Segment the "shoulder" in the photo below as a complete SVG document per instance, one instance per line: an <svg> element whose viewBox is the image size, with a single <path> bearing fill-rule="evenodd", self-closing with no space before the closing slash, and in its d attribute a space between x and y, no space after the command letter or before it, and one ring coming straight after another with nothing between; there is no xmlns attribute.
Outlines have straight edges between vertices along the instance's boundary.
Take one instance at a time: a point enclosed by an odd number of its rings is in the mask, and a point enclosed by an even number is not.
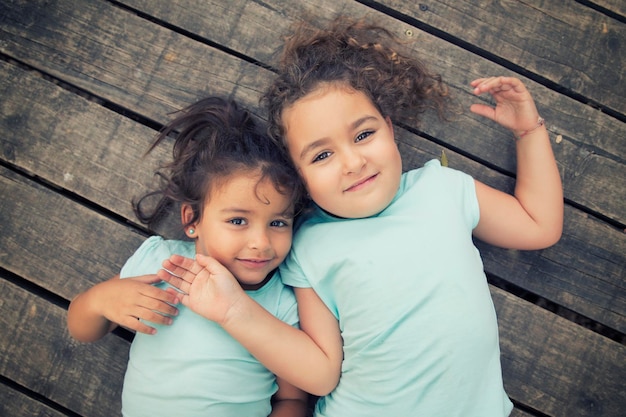
<svg viewBox="0 0 626 417"><path fill-rule="evenodd" d="M462 214L467 223L473 227L477 224L479 213L475 182L471 176L457 169L441 166L439 160L434 159L429 161L422 167L403 174L399 196L396 202L404 201L403 207L430 207L443 215Z"/></svg>
<svg viewBox="0 0 626 417"><path fill-rule="evenodd" d="M166 240L159 236L151 236L142 243L142 244L128 260L122 268L120 275L121 278L156 273L161 267L162 262L173 254L178 254L192 258L195 254L195 243L178 240Z"/></svg>
<svg viewBox="0 0 626 417"><path fill-rule="evenodd" d="M474 181L471 176L457 169L442 166L439 160L434 159L425 163L423 167L409 171L403 174L400 189L401 193L416 188L423 192L448 194L452 194L456 192L465 192L468 190L474 193Z"/></svg>

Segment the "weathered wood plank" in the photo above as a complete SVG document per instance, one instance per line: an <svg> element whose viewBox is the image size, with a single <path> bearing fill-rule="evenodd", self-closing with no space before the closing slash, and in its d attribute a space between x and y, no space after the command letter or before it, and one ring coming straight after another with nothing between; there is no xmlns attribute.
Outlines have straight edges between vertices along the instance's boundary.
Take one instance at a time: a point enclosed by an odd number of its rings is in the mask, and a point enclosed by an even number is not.
<svg viewBox="0 0 626 417"><path fill-rule="evenodd" d="M139 160L154 132L3 61L0 65L0 159L96 205L88 208L46 187L42 187L6 169L0 170L0 195L12 197L0 199L0 266L67 299L116 272L143 237L124 225L97 214L101 207L134 222L128 201L150 184L154 164L168 155L167 146L159 149L153 159ZM47 2L1 2L0 7L0 51L113 103L163 123L167 113L208 94L233 95L262 114L256 101L272 73L140 18L107 2L61 0L51 5ZM514 399L546 415L618 416L625 373L624 347L493 287L499 317L505 378L508 391ZM64 311L47 301L0 279L3 293L11 296L11 302L2 301L0 374L82 415L115 415L120 407L100 411L100 402L119 402L119 392L95 392L111 376L110 359L124 357L128 344L111 335L97 345L77 345L66 335ZM563 240L553 248L537 252L513 252L481 247L487 271L609 326L625 332L626 290L626 239L623 233L569 206ZM626 127L615 119L533 83L529 84L553 135L562 134L562 142L553 144L564 176L566 196L573 201L623 223L626 213L623 192L626 182L624 164ZM357 2L321 0L316 2L232 1L222 13L223 2L177 0L166 4L132 1L145 12L265 63L273 62L271 55L284 29L305 11L323 20L339 13L357 15L373 11ZM501 67L382 14L374 13L378 20L402 36L412 29L411 49L422 56L447 78L465 109L473 100L466 83L476 76L503 72ZM442 124L427 114L423 130L447 144L507 171L514 171L513 148L505 132L466 113L456 123ZM406 169L440 154L441 146L398 129ZM450 164L502 189L511 189L511 178L449 150ZM47 339L52 343L23 353L23 346L35 345ZM541 56L535 45L528 41L529 53ZM124 371L125 358L115 365ZM541 3L545 11L557 5ZM37 331L28 328L27 324L38 323ZM518 410L513 415L519 417L529 415Z"/></svg>
<svg viewBox="0 0 626 417"><path fill-rule="evenodd" d="M28 172L35 174L60 187L86 198L107 209L132 221L134 217L130 199L139 196L155 185L151 180L151 173L161 164L171 159L171 150L166 146L159 147L143 159L145 152L156 135L156 131L60 88L54 84L5 62L0 62L0 90L3 100L0 104L2 139L2 158Z"/></svg>
<svg viewBox="0 0 626 417"><path fill-rule="evenodd" d="M43 188L9 171L3 170L0 192L23 203L13 204L3 201L0 205L0 224L4 229L8 223L14 226L10 231L0 230L0 244L11 256L2 258L2 266L30 281L61 294L75 293L112 274L114 269L110 272L97 272L98 265L88 262L93 258L100 262L123 262L119 257L128 256L125 246L135 247L140 239L125 227L107 220L83 207L66 199L52 191ZM625 347L602 337L495 288L492 289L499 312L507 387L515 400L538 409L572 410L573 405L567 405L578 381L584 376L589 394L597 397L595 401L607 410L614 410L615 391L621 389L623 366L617 363ZM21 308L9 306L18 316L6 315L7 326L21 327L20 317L27 316L28 306L34 303L29 298ZM62 320L46 326L51 332L64 328L65 324ZM111 352L103 352L89 358L100 357L107 363ZM66 225L65 234L57 233L58 224ZM538 395L540 390L550 391L549 398ZM22 372L30 375L39 371L29 369ZM73 241L82 246L82 252L73 246ZM110 259L98 258L98 252ZM38 387L28 387L39 393ZM102 235L106 239L93 239ZM111 241L115 246L105 246ZM44 340L53 338L46 334ZM72 267L63 269L66 263ZM82 234L89 237L81 240ZM11 334L13 327L5 333ZM536 373L528 373L536 368Z"/></svg>
<svg viewBox="0 0 626 417"><path fill-rule="evenodd" d="M71 339L65 328L66 311L0 278L0 289L3 295L0 308L0 371L2 375L72 411L85 416L104 417L119 415L122 383L127 361L128 343L118 337L111 335L94 344L79 344Z"/></svg>
<svg viewBox="0 0 626 417"><path fill-rule="evenodd" d="M509 417L533 417L533 415L527 413L516 408L514 409L513 409Z"/></svg>
<svg viewBox="0 0 626 417"><path fill-rule="evenodd" d="M77 203L54 192L25 180L18 175L0 166L0 195L12 197L0 199L0 247L2 251L0 265L7 270L67 299L97 283L116 274L126 260L145 239L126 226L110 220Z"/></svg>
<svg viewBox="0 0 626 417"><path fill-rule="evenodd" d="M383 0L379 3L416 19L487 52L511 62L591 100L604 105L622 114L626 113L626 81L624 77L625 57L620 51L626 42L626 25L573 0L553 2L501 0L497 1L455 0L430 1L417 3L398 0Z"/></svg>
<svg viewBox="0 0 626 417"><path fill-rule="evenodd" d="M5 416L27 416L50 417L63 417L67 415L60 412L18 391L14 390L3 384L0 384L0 415Z"/></svg>
<svg viewBox="0 0 626 417"><path fill-rule="evenodd" d="M555 416L618 416L621 409L620 392L626 364L622 360L626 352L626 347L610 341L496 289L492 289L499 315L506 388L513 399ZM127 344L114 336L109 336L99 343L83 345L73 342L64 330L66 312L3 280L0 286L7 299L2 304L1 334L14 336L3 338L0 348L4 359L0 363L0 372L32 390L48 397L68 408L87 415L112 415L118 406L121 375L124 369ZM571 382L585 380L585 387ZM36 332L27 326L36 322ZM23 345L36 347L36 349L22 349ZM42 336L48 343L40 344ZM571 403L573 397L580 401Z"/></svg>
<svg viewBox="0 0 626 417"><path fill-rule="evenodd" d="M626 3L622 0L594 0L593 2L601 7L614 13L624 18L626 17Z"/></svg>
<svg viewBox="0 0 626 417"><path fill-rule="evenodd" d="M124 0L125 3L145 13L243 53L261 62L273 63L272 55L280 43L280 36L290 23L306 15L311 15L322 21L339 14L358 16L369 14L375 16L376 20L407 41L412 52L426 61L447 80L463 109L468 109L470 104L476 101L467 86L471 79L492 74L511 74L511 72L478 56L355 2L328 0L321 0L314 3L288 3L278 0L260 3L239 1L230 3L226 11L220 2L180 0L166 4L144 0ZM580 103L526 80L554 138L560 134L559 143L554 146L564 179L565 197L622 223L626 223L626 211L619 192L626 186L626 177L623 157L626 153L626 141L618 140L626 135L626 128L623 123ZM432 115L426 115L423 129L426 133L506 170L514 173L515 163L508 133L493 124L480 119L465 110L455 123L441 123ZM604 192L588 193L589 185L600 186ZM511 18L502 25L517 25L517 21ZM405 7L419 7L416 3L404 2ZM541 46L529 44L528 48ZM605 180L612 177L616 182Z"/></svg>
<svg viewBox="0 0 626 417"><path fill-rule="evenodd" d="M154 158L140 159L154 132L102 107L74 95L44 80L10 65L0 63L0 86L4 99L0 108L6 117L0 120L0 144L10 155L8 161L26 171L35 172L47 181L75 193L132 221L134 216L128 202L152 186L152 172L157 163L168 158L168 146L157 148ZM626 291L621 277L626 273L626 235L568 206L564 237L558 245L545 251L531 252L509 252L485 245L481 248L487 271L619 330L626 331ZM418 166L442 153L439 146L403 132L398 137L407 167ZM475 173L492 185L502 189L512 189L512 179L494 172L453 152L447 152L451 167ZM179 219L173 218L170 226L159 230L173 237ZM27 217L19 212L27 210L10 207L4 212ZM25 258L16 261L16 265L27 265L27 251L18 250ZM69 252L63 263L68 264L80 252ZM61 117L56 112L57 107L66 109ZM60 242L52 241L46 244L54 248ZM82 242L76 246L77 251L87 246ZM57 222L62 225L66 218L61 215ZM38 224L36 218L27 225ZM5 237L13 233L7 228Z"/></svg>
<svg viewBox="0 0 626 417"><path fill-rule="evenodd" d="M26 171L34 173L59 187L67 189L134 222L129 202L152 185L152 173L157 163L168 158L168 146L158 147L154 158L140 159L145 147L153 137L154 132L98 105L76 96L44 80L5 63L0 63L0 89L5 100L0 105L4 117L0 119L0 130L8 133L0 137L6 160ZM626 332L626 291L621 277L626 273L626 235L568 206L564 238L558 245L545 251L520 253L500 250L486 245L481 246L487 271L618 330ZM401 131L398 137L406 167L422 165L426 160L440 156L441 147ZM484 181L501 189L511 190L512 180L452 152L447 152L451 166L475 174ZM170 237L177 236L178 218L158 230ZM5 213L19 213L20 209L12 208ZM63 114L58 114L57 108L64 108ZM63 264L71 264L70 256ZM12 235L9 228L5 236Z"/></svg>
<svg viewBox="0 0 626 417"><path fill-rule="evenodd" d="M3 41L0 45L0 51L98 96L156 120L173 111L180 110L179 103L188 103L210 93L236 97L252 95L258 97L259 78L258 67L149 22L106 2L95 0L60 0L53 3L42 1L0 2L0 31Z"/></svg>
<svg viewBox="0 0 626 417"><path fill-rule="evenodd" d="M486 270L493 274L556 303L569 308L621 332L626 333L626 243L626 234L598 220L566 205L563 235L559 243L551 248L539 251L514 251L491 247L477 240L476 245L480 249Z"/></svg>
<svg viewBox="0 0 626 417"><path fill-rule="evenodd" d="M498 315L505 386L511 397L547 415L558 417L577 416L581 417L622 416L624 408L624 381L626 377L626 347L575 325L566 320L500 290L492 288L492 294Z"/></svg>

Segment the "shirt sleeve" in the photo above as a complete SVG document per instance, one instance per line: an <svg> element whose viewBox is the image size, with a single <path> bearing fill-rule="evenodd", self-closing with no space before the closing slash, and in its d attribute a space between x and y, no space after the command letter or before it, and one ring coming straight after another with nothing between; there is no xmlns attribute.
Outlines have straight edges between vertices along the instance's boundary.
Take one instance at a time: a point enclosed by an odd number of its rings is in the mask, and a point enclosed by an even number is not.
<svg viewBox="0 0 626 417"><path fill-rule="evenodd" d="M470 175L455 169L441 166L439 160L434 159L429 161L425 164L425 168L440 172L438 176L443 183L439 186L445 191L447 195L452 196L454 204L461 208L464 218L465 223L471 231L477 226L480 214L476 192L474 179Z"/></svg>
<svg viewBox="0 0 626 417"><path fill-rule="evenodd" d="M299 328L299 318L296 299L292 288L288 287L284 287L281 296L281 305L283 312L278 318L288 324L294 327Z"/></svg>
<svg viewBox="0 0 626 417"><path fill-rule="evenodd" d="M280 273L283 284L299 288L309 288L312 286L302 270L302 269L297 259L296 253L296 249L292 247L292 249L287 257L280 267Z"/></svg>
<svg viewBox="0 0 626 417"><path fill-rule="evenodd" d="M126 262L120 272L120 278L126 278L149 274L155 274L161 267L163 261L171 256L171 252L168 246L160 236L151 236L142 243L142 244Z"/></svg>

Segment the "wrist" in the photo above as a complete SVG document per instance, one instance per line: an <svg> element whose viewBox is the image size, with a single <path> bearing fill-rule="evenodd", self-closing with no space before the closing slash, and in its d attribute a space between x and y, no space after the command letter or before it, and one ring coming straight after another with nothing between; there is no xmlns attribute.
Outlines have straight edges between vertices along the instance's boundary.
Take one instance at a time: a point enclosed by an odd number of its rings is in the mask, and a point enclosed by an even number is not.
<svg viewBox="0 0 626 417"><path fill-rule="evenodd" d="M537 123L531 128L527 130L519 131L513 131L516 140L518 140L524 137L540 128L545 125L545 120L540 116L538 116Z"/></svg>
<svg viewBox="0 0 626 417"><path fill-rule="evenodd" d="M255 306L253 300L242 291L242 294L235 300L232 303L225 313L219 325L228 331L229 328L241 326L241 323L244 323L254 316L254 308Z"/></svg>

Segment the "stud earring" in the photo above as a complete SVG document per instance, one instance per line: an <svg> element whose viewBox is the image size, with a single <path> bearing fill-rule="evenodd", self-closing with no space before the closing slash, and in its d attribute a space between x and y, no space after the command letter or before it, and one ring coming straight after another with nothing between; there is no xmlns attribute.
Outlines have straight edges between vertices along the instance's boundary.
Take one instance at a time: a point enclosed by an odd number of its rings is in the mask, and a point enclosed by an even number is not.
<svg viewBox="0 0 626 417"><path fill-rule="evenodd" d="M189 228L188 231L189 234L192 235L196 232L195 231L193 228Z"/></svg>

